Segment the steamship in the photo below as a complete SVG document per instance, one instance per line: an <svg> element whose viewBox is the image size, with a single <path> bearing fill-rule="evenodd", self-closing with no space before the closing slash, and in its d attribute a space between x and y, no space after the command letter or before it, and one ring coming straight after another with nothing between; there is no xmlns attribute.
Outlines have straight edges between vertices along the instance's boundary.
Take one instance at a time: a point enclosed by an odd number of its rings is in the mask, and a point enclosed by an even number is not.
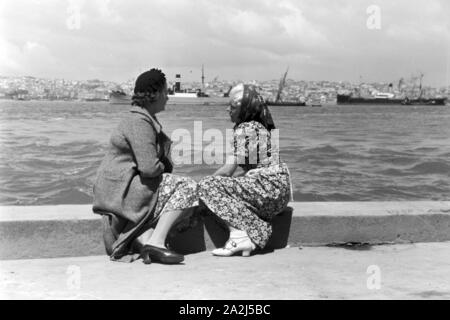
<svg viewBox="0 0 450 320"><path fill-rule="evenodd" d="M176 81L173 87L168 89L168 98L167 105L224 105L229 103L229 99L225 97L211 97L207 94L201 89L193 90L188 91L181 88L181 75L176 73ZM111 91L109 99L110 104L131 105L131 96L127 94L121 90ZM202 87L204 88L204 78L203 65L202 68Z"/></svg>
<svg viewBox="0 0 450 320"><path fill-rule="evenodd" d="M168 94L169 100L167 101L167 105L225 105L229 103L229 99L225 97L210 97L202 92L173 92ZM122 91L111 91L109 98L109 103L116 105L131 105L131 96Z"/></svg>

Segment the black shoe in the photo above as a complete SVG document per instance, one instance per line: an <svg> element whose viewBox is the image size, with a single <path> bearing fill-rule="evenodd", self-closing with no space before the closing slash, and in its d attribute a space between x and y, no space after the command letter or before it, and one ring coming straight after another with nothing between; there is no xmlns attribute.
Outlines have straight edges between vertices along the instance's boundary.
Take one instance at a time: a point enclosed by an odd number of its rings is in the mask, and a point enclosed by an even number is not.
<svg viewBox="0 0 450 320"><path fill-rule="evenodd" d="M149 264L152 262L159 262L165 264L175 264L180 263L184 260L184 256L164 248L160 248L155 246L149 245L144 245L141 250L140 253L144 263Z"/></svg>

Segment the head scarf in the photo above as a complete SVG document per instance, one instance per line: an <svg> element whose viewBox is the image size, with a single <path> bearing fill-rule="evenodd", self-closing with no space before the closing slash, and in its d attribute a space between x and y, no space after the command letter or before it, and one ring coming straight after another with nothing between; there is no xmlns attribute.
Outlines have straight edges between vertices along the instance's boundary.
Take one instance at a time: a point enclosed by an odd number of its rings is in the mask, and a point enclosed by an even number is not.
<svg viewBox="0 0 450 320"><path fill-rule="evenodd" d="M138 76L135 83L134 94L132 98L132 105L137 105L142 107L147 101L154 102L156 99L156 93L163 90L166 83L166 79L165 74L160 70L154 68L145 72Z"/></svg>
<svg viewBox="0 0 450 320"><path fill-rule="evenodd" d="M241 83L231 89L229 96L230 96L230 102L236 105L240 105L241 111L240 109L239 121L238 125L243 122L256 121L261 123L266 129L271 130L275 128L274 122L270 112L267 105L261 95L259 94L254 85L243 84Z"/></svg>

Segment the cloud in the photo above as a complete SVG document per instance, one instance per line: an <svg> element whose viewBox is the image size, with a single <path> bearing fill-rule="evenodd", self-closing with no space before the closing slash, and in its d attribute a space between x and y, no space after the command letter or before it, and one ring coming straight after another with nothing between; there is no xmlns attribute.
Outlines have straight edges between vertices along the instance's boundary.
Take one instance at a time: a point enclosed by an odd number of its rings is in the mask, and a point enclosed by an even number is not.
<svg viewBox="0 0 450 320"><path fill-rule="evenodd" d="M0 70L5 71L8 73L15 73L21 75L26 75L29 69L39 74L43 74L56 72L59 66L58 60L55 58L47 47L39 43L31 41L27 41L23 46L19 47L7 42L0 41L0 45L2 49L0 56Z"/></svg>
<svg viewBox="0 0 450 320"><path fill-rule="evenodd" d="M198 79L201 64L205 64L208 73L221 78L264 79L277 78L290 65L290 77L304 79L359 80L360 75L369 80L381 80L404 76L421 68L430 82L443 84L447 78L443 66L447 63L449 38L448 29L449 4L444 0L376 1L381 11L381 30L367 29L367 7L375 3L371 0L337 0L333 1L317 0L243 0L150 0L86 0L61 1L57 0L2 0L0 7L0 73L5 74L27 74L39 76L75 78L79 79L98 78L120 81L133 77L139 72L151 66L160 66L170 74L181 72L188 78ZM78 5L80 28L68 28L68 22Z"/></svg>

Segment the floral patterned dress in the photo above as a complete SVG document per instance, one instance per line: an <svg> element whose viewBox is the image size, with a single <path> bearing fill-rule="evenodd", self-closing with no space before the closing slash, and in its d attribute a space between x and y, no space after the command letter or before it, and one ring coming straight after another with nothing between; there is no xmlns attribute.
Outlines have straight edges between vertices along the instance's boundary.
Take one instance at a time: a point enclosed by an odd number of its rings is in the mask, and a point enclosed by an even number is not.
<svg viewBox="0 0 450 320"><path fill-rule="evenodd" d="M157 222L164 213L174 210L184 210L198 205L197 186L197 182L190 178L172 174L167 172L162 174L162 180L159 186L157 200L155 208L153 222ZM156 117L152 117L153 120L159 127L162 131L162 127ZM167 157L170 158L170 147L167 153ZM170 159L170 164L172 167L172 160Z"/></svg>
<svg viewBox="0 0 450 320"><path fill-rule="evenodd" d="M241 124L235 128L233 137L234 145L234 156L238 163L246 172L245 176L237 177L211 176L203 178L198 185L198 191L199 199L215 214L234 228L245 230L254 243L260 248L264 248L272 232L271 219L285 209L291 197L291 187L289 171L287 165L281 162L277 148L271 144L271 133L261 123L254 121L249 121Z"/></svg>
<svg viewBox="0 0 450 320"><path fill-rule="evenodd" d="M171 210L181 210L190 208L198 205L197 182L190 178L176 175L169 173L163 173L162 181L159 187L157 202L155 209L155 220L159 219L162 214Z"/></svg>

